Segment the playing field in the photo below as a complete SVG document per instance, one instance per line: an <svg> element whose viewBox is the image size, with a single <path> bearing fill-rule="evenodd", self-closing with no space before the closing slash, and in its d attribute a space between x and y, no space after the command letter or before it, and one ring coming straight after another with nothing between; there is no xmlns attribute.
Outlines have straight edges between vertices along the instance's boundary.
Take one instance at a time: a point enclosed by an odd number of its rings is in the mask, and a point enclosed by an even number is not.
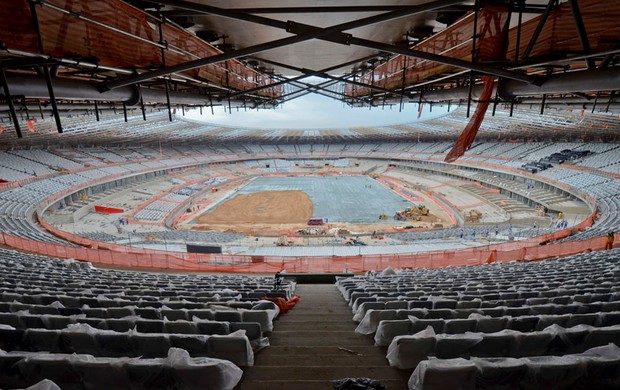
<svg viewBox="0 0 620 390"><path fill-rule="evenodd" d="M396 211L402 209L412 203L367 176L314 176L312 177L260 177L241 188L218 206L215 210L223 206L237 195L243 195L274 191L291 191L292 196L297 190L306 193L312 204L312 217L328 218L328 222L353 223L359 224L372 223L382 223L378 218L380 214L385 213L391 216ZM296 201L297 198L279 198L283 208ZM385 223L393 223L393 221L385 221ZM208 217L208 213L203 216Z"/></svg>

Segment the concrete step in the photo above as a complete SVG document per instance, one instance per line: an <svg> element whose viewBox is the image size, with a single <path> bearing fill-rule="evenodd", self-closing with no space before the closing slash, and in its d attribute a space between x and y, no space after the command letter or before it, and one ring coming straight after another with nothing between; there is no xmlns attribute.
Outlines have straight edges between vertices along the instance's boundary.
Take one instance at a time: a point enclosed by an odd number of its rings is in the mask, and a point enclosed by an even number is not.
<svg viewBox="0 0 620 390"><path fill-rule="evenodd" d="M369 344L354 346L346 346L340 347L335 344L324 346L312 346L308 345L304 346L296 345L272 345L260 351L256 356L257 360L274 356L287 355L313 356L332 355L346 356L358 354L365 356L378 356L385 357L387 351L387 347L377 347ZM338 348L344 348L345 350ZM347 351L352 351L352 353Z"/></svg>
<svg viewBox="0 0 620 390"><path fill-rule="evenodd" d="M250 381L245 381L235 388L241 390L333 390L334 388L332 381L322 380L255 380ZM381 384L392 390L407 390L407 380L382 379L378 379ZM341 380L345 378L337 378Z"/></svg>
<svg viewBox="0 0 620 390"><path fill-rule="evenodd" d="M247 370L244 374L243 381L269 380L273 380L280 377L283 378L299 380L307 380L326 379L330 380L342 378L357 378L361 377L391 379L401 380L406 378L407 373L389 366L334 366L330 367L320 366L262 366Z"/></svg>
<svg viewBox="0 0 620 390"><path fill-rule="evenodd" d="M387 360L384 356L379 355L365 356L361 356L345 353L346 354L328 355L312 355L312 365L317 366L372 366L385 365ZM285 367L286 366L302 366L309 363L309 356L293 354L284 354L280 355L274 355L262 358L256 357L254 367L273 366Z"/></svg>
<svg viewBox="0 0 620 390"><path fill-rule="evenodd" d="M285 322L294 322L305 321L303 322L312 321L318 322L329 321L352 321L353 313L349 311L348 313L338 313L320 314L316 313L314 314L310 312L306 313L296 313L295 318L287 318ZM280 319L284 321L284 318Z"/></svg>
<svg viewBox="0 0 620 390"><path fill-rule="evenodd" d="M374 339L370 336L358 336L358 338L346 338L328 337L320 338L316 337L296 338L279 338L270 336L269 335L270 342L274 345L306 346L328 346L333 345L345 347L357 346L363 346L371 344ZM366 339L363 337L369 337Z"/></svg>
<svg viewBox="0 0 620 390"><path fill-rule="evenodd" d="M293 331L297 330L304 331L315 330L319 331L324 330L333 330L352 331L358 324L352 321L344 323L340 321L318 322L320 323L300 321L298 322L289 322L276 324L275 327L276 331Z"/></svg>

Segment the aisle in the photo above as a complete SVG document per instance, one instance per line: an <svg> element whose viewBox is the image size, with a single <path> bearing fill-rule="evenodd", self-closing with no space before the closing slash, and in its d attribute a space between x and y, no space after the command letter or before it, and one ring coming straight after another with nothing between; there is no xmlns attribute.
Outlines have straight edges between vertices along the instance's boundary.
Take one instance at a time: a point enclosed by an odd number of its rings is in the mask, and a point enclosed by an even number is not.
<svg viewBox="0 0 620 390"><path fill-rule="evenodd" d="M357 323L352 321L353 314L334 284L327 285L298 285L296 292L302 299L292 311L280 317L274 324L275 330L268 336L272 345L257 354L254 367L246 369L239 388L245 390L277 390L282 389L309 390L334 389L330 380L353 377L368 377L378 380L390 390L404 390L410 372L389 367L385 358L386 348L375 347L372 336L363 336L353 333Z"/></svg>

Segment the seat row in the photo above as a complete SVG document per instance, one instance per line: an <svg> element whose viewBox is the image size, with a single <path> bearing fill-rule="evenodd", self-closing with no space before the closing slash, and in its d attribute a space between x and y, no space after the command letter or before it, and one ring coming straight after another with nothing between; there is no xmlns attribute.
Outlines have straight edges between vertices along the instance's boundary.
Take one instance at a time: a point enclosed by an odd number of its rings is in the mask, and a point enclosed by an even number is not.
<svg viewBox="0 0 620 390"><path fill-rule="evenodd" d="M415 334L431 326L436 333L457 334L469 332L492 333L508 329L523 332L540 331L552 325L570 328L579 325L586 325L596 327L603 327L620 325L620 311L604 313L573 314L555 315L527 316L515 316L491 317L473 314L468 319L421 319L411 316L404 320L384 320L380 321L374 336L375 344L379 346L388 346L394 337L398 336ZM358 330L357 333L364 334Z"/></svg>
<svg viewBox="0 0 620 390"><path fill-rule="evenodd" d="M72 316L77 319L83 319L92 324L104 320L123 319L133 322L140 321L144 322L153 321L167 322L172 321L185 321L193 322L203 320L232 322L230 323L249 322L256 322L260 324L262 331L269 332L273 330L273 321L279 313L279 309L274 303L267 301L260 301L254 304L255 310L237 309L227 306L188 310L186 309L146 308L140 308L133 306L112 307L104 308L91 308L87 307L73 308L57 307L57 305L34 305L18 303L10 303L0 302L0 323L12 324L27 319L31 321L28 326L32 327L33 323L45 323L44 318L58 318L57 321L71 322L68 318ZM15 319L15 313L20 313L19 317ZM37 317L48 315L37 320Z"/></svg>
<svg viewBox="0 0 620 390"><path fill-rule="evenodd" d="M355 331L360 334L373 334L383 320L404 320L410 317L415 317L420 320L461 320L473 318L498 318L505 317L509 320L520 317L522 322L527 318L532 327L536 327L538 321L544 318L549 321L548 316L572 316L574 321L588 321L597 322L597 313L610 313L620 311L620 302L613 302L609 303L603 303L568 305L549 305L529 307L519 307L513 308L500 306L500 307L481 309L442 309L378 310L370 309L364 312L364 315ZM592 319L587 320L589 314L593 314ZM359 316L355 316L354 321L358 320Z"/></svg>
<svg viewBox="0 0 620 390"><path fill-rule="evenodd" d="M182 349L170 348L162 358L110 358L96 357L86 354L58 354L36 353L20 351L10 352L0 351L0 383L9 388L24 388L46 380L49 389L76 390L80 389L107 390L113 389L120 390L167 388L172 384L177 388L196 390L232 390L241 379L242 370L225 360L204 357L192 358ZM50 381L59 385L52 387Z"/></svg>
<svg viewBox="0 0 620 390"><path fill-rule="evenodd" d="M590 349L582 353L562 356L541 356L525 358L501 358L441 359L431 358L419 364L408 381L408 389L413 390L432 390L455 389L466 390L485 389L620 389L620 348L613 344Z"/></svg>
<svg viewBox="0 0 620 390"><path fill-rule="evenodd" d="M561 355L573 352L581 352L589 348L605 345L609 343L620 343L620 326L602 327L598 328L585 325L580 325L570 328L563 328L555 324L543 330L526 333L508 329L492 333L485 333L469 332L458 334L436 334L432 327L428 327L424 330L413 335L401 336L396 336L389 345L386 357L391 365L403 369L414 368L422 361L431 356L442 358L473 357L522 357L539 356L551 353Z"/></svg>
<svg viewBox="0 0 620 390"><path fill-rule="evenodd" d="M194 321L178 320L171 321L152 319L144 319L133 316L115 319L111 318L107 319L89 318L82 315L69 316L49 315L36 315L19 313L0 313L0 324L7 325L17 329L35 329L62 330L74 324L87 324L96 329L124 332L132 330L142 333L176 333L181 334L226 335L240 329L245 330L249 340L258 340L263 337L261 324L257 322L236 322L201 320L195 317Z"/></svg>
<svg viewBox="0 0 620 390"><path fill-rule="evenodd" d="M80 353L103 357L164 357L170 347L184 348L191 356L197 357L204 356L228 360L241 367L252 366L254 361L254 353L250 342L243 329L226 335L176 334L142 333L132 330L125 332L95 329L86 324L77 324L61 330L33 329L19 330L4 326L0 328L0 348L6 351L29 351L33 352L44 351L54 353Z"/></svg>

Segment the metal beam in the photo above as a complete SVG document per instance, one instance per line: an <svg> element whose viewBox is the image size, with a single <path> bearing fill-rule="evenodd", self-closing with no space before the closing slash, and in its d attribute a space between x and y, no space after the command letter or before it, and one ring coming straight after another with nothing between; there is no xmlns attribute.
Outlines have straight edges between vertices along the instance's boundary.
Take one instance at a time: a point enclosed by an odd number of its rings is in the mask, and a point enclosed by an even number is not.
<svg viewBox="0 0 620 390"><path fill-rule="evenodd" d="M526 49L523 54L523 58L524 60L528 58L544 26L549 15L554 7L557 0L549 0L546 8L540 19L538 24L530 40Z"/></svg>
<svg viewBox="0 0 620 390"><path fill-rule="evenodd" d="M0 68L0 83L4 90L11 117L15 128L16 134L18 138L22 138L21 128L18 120L14 105L12 100L8 83L5 73L4 68Z"/></svg>
<svg viewBox="0 0 620 390"><path fill-rule="evenodd" d="M393 93L392 90L376 86L347 79L343 77L333 76L328 74L324 71L319 71L311 70L290 65L278 62L265 59L260 60L264 62L276 66L292 70L303 73L307 76L315 76L323 78L352 84L372 89L381 92L389 93Z"/></svg>
<svg viewBox="0 0 620 390"><path fill-rule="evenodd" d="M153 2L161 4L192 10L255 23L283 29L295 33L292 28L298 29L303 28L306 32L294 36L271 41L237 50L179 64L167 68L156 70L106 83L105 88L112 89L137 83L159 77L200 67L214 63L249 55L276 48L313 39L322 39L330 37L340 43L346 43L351 35L343 33L342 31L403 17L444 7L462 2L462 0L438 0L403 10L394 11L336 25L326 28L320 28L291 22L287 22L223 9L180 0L160 0Z"/></svg>
<svg viewBox="0 0 620 390"><path fill-rule="evenodd" d="M591 48L585 27L583 21L579 6L576 0L569 0L570 5L574 21L577 29L578 35L584 50L585 54L589 54L591 52ZM586 58L586 62L588 69L592 69L596 67L593 58Z"/></svg>
<svg viewBox="0 0 620 390"><path fill-rule="evenodd" d="M43 64L42 68L48 91L49 99L53 110L53 114L57 128L58 133L63 133L63 130L61 121L57 106L55 94L50 72L48 66ZM40 28L36 7L36 3L30 0L29 5L33 25L37 38L37 45L40 53L45 54Z"/></svg>
<svg viewBox="0 0 620 390"><path fill-rule="evenodd" d="M227 10L252 14L289 14L312 13L367 13L382 12L400 10L410 8L413 6L393 5L369 5L367 6L321 6L275 7L233 8L227 8ZM161 12L164 16L169 17L194 16L199 16L205 14L200 12L187 10L170 10ZM453 6L442 8L442 12L466 12L471 8L466 5L461 6ZM541 13L543 10L535 7L528 7L528 11L535 13Z"/></svg>
<svg viewBox="0 0 620 390"><path fill-rule="evenodd" d="M318 84L313 84L299 81L297 82L289 83L292 85L303 90L310 90L316 92L317 94L338 100L342 100L338 98L327 94L329 93L333 94L341 98L349 98L345 95L325 88L340 82L338 81L328 80ZM286 78L282 76L273 76L277 78L286 80Z"/></svg>
<svg viewBox="0 0 620 390"><path fill-rule="evenodd" d="M375 58L379 55L372 55L361 58L343 63L339 64L317 71L307 71L309 72L289 79L276 82L261 86L256 87L251 89L238 92L230 95L234 97L241 95L245 95L276 86L293 82L301 80L308 77L316 75L320 73L327 72L341 68L361 62L366 61L372 58ZM249 57L257 60L262 61L269 63L269 61L258 57Z"/></svg>
<svg viewBox="0 0 620 390"><path fill-rule="evenodd" d="M430 61L453 66L505 78L523 82L530 84L535 84L538 79L524 74L485 65L481 64L476 64L466 61L431 53L414 50L383 43L360 38L356 38L352 37L350 41L351 45L356 45L401 55L423 59Z"/></svg>

